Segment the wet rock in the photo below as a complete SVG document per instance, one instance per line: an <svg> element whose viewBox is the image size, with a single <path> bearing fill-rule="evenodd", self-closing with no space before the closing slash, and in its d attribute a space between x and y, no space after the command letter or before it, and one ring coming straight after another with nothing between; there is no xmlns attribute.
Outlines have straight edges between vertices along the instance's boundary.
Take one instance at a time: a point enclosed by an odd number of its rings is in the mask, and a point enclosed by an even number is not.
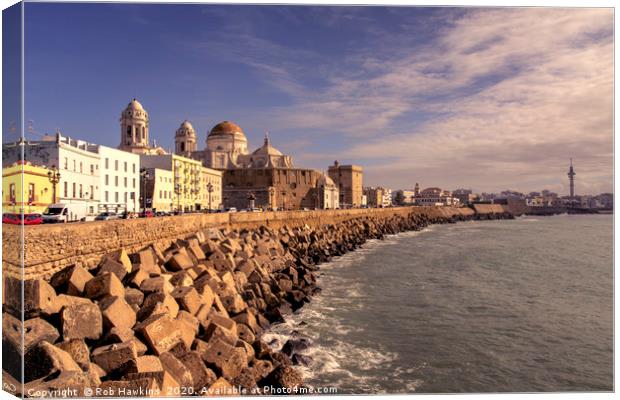
<svg viewBox="0 0 620 400"><path fill-rule="evenodd" d="M276 388L283 388L290 389L299 388L303 386L303 380L300 373L292 367L288 366L278 366L265 378L260 382L260 386L272 386Z"/></svg>
<svg viewBox="0 0 620 400"><path fill-rule="evenodd" d="M310 366L312 362L312 358L306 355L295 353L297 354L293 354L292 358L291 358L293 365L298 366L298 365L306 367Z"/></svg>

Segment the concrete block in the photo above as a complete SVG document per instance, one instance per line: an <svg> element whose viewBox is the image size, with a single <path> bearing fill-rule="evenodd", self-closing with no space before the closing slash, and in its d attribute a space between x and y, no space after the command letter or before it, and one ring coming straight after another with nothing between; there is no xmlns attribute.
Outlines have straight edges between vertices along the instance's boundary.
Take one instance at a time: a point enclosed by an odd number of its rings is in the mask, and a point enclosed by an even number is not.
<svg viewBox="0 0 620 400"><path fill-rule="evenodd" d="M69 341L60 343L56 345L59 348L70 354L73 359L79 366L83 371L87 372L90 368L90 351L84 340L80 339L74 339Z"/></svg>
<svg viewBox="0 0 620 400"><path fill-rule="evenodd" d="M128 271L124 265L112 259L108 258L104 258L101 263L98 271L97 275L101 275L107 273L112 273L117 276L118 279L122 281L129 272L131 272L131 269Z"/></svg>
<svg viewBox="0 0 620 400"><path fill-rule="evenodd" d="M157 355L159 355L169 350L182 340L182 333L177 323L166 314L158 314L150 317L138 324L134 329L138 332L145 338L147 346Z"/></svg>
<svg viewBox="0 0 620 400"><path fill-rule="evenodd" d="M91 302L89 303L71 305L63 307L60 316L62 336L64 341L75 339L91 339L95 340L99 339L103 330L102 315L98 306Z"/></svg>
<svg viewBox="0 0 620 400"><path fill-rule="evenodd" d="M194 315L196 314L202 303L202 299L199 295L197 291L192 287L187 287L184 286L175 288L171 293L171 296L175 299L179 306L183 309Z"/></svg>
<svg viewBox="0 0 620 400"><path fill-rule="evenodd" d="M146 295L157 292L168 294L174 290L174 286L163 276L160 276L147 279L141 282L140 288Z"/></svg>
<svg viewBox="0 0 620 400"><path fill-rule="evenodd" d="M164 352L159 356L164 369L166 371L178 382L181 387L186 388L193 387L193 380L191 372L178 358L169 352Z"/></svg>
<svg viewBox="0 0 620 400"><path fill-rule="evenodd" d="M207 368L198 352L194 351L190 351L179 357L179 359L186 367L189 370L192 377L193 388L195 393L199 393L203 388L207 388L217 380L217 376L213 370Z"/></svg>
<svg viewBox="0 0 620 400"><path fill-rule="evenodd" d="M99 299L105 296L117 296L123 298L125 289L123 285L116 275L108 272L97 276L87 282L84 289L84 296L91 299Z"/></svg>
<svg viewBox="0 0 620 400"><path fill-rule="evenodd" d="M79 366L73 359L70 354L51 344L45 341L41 341L24 356L24 372L25 382L29 382L41 378L65 371L75 371L82 372Z"/></svg>
<svg viewBox="0 0 620 400"><path fill-rule="evenodd" d="M179 310L179 305L174 297L170 294L162 292L154 292L146 297L143 303L143 307L147 307L160 303L167 309L169 314L171 318L175 318L178 314Z"/></svg>
<svg viewBox="0 0 620 400"><path fill-rule="evenodd" d="M100 301L99 306L101 310L101 314L103 318L103 322L106 329L110 329L114 328L121 329L128 329L133 327L136 322L136 314L131 306L123 298L115 296L107 296Z"/></svg>
<svg viewBox="0 0 620 400"><path fill-rule="evenodd" d="M91 356L92 361L101 367L108 375L129 362L138 358L135 342L131 341L121 343L116 343L96 348L92 351Z"/></svg>
<svg viewBox="0 0 620 400"><path fill-rule="evenodd" d="M74 296L82 296L86 282L93 278L93 275L91 274L85 269L83 267L74 265L60 271L53 275L50 281L51 284L55 289L57 293L62 293Z"/></svg>

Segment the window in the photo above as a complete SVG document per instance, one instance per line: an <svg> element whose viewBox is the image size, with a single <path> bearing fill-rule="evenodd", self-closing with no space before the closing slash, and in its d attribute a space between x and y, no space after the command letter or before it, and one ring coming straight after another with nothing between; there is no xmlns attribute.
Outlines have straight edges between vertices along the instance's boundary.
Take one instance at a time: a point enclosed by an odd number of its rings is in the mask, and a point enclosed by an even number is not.
<svg viewBox="0 0 620 400"><path fill-rule="evenodd" d="M64 159L64 169L68 169L68 159L66 156Z"/></svg>
<svg viewBox="0 0 620 400"><path fill-rule="evenodd" d="M107 191L105 191L105 202L108 202L109 200L109 192Z"/></svg>
<svg viewBox="0 0 620 400"><path fill-rule="evenodd" d="M115 176L115 186L118 186L119 182L118 184L118 176Z"/></svg>
<svg viewBox="0 0 620 400"><path fill-rule="evenodd" d="M105 185L109 185L109 175L106 174L105 177Z"/></svg>
<svg viewBox="0 0 620 400"><path fill-rule="evenodd" d="M127 181L128 183L127 178L128 177L124 177L124 186L126 189L127 186Z"/></svg>
<svg viewBox="0 0 620 400"><path fill-rule="evenodd" d="M95 167L95 165L94 164L90 164L90 171L91 175L94 175Z"/></svg>
<svg viewBox="0 0 620 400"><path fill-rule="evenodd" d="M76 183L73 183L72 186L72 197L75 198L76 196Z"/></svg>
<svg viewBox="0 0 620 400"><path fill-rule="evenodd" d="M127 129L127 137L130 138L131 138L132 134L131 130L131 126L128 126ZM130 143L130 141L127 142Z"/></svg>
<svg viewBox="0 0 620 400"><path fill-rule="evenodd" d="M83 186L81 183L79 186L79 198L83 198Z"/></svg>
<svg viewBox="0 0 620 400"><path fill-rule="evenodd" d="M76 166L76 160L73 160L73 170L76 171L77 171Z"/></svg>
<svg viewBox="0 0 620 400"><path fill-rule="evenodd" d="M10 190L9 188L10 193L9 194L11 203L15 203L16 199L15 188L15 184L13 183L10 184Z"/></svg>
<svg viewBox="0 0 620 400"><path fill-rule="evenodd" d="M108 169L109 167L109 158L105 158L105 168Z"/></svg>
<svg viewBox="0 0 620 400"><path fill-rule="evenodd" d="M117 192L115 192L115 202L118 203L119 201L119 193Z"/></svg>
<svg viewBox="0 0 620 400"><path fill-rule="evenodd" d="M118 171L118 160L115 160L115 170Z"/></svg>
<svg viewBox="0 0 620 400"><path fill-rule="evenodd" d="M79 165L80 165L80 173L83 173L83 164L81 161Z"/></svg>
<svg viewBox="0 0 620 400"><path fill-rule="evenodd" d="M124 201L126 204L128 200L128 196L126 191L124 194Z"/></svg>
<svg viewBox="0 0 620 400"><path fill-rule="evenodd" d="M128 170L128 163L126 162L124 162L124 172L127 172Z"/></svg>
<svg viewBox="0 0 620 400"><path fill-rule="evenodd" d="M136 164L134 163L132 163L132 172L135 173L136 171Z"/></svg>
<svg viewBox="0 0 620 400"><path fill-rule="evenodd" d="M90 199L94 199L94 186L92 185L90 185Z"/></svg>
<svg viewBox="0 0 620 400"><path fill-rule="evenodd" d="M132 187L135 188L136 186L136 180L137 179L133 178L132 183Z"/></svg>
<svg viewBox="0 0 620 400"><path fill-rule="evenodd" d="M68 197L68 182L64 182L64 197Z"/></svg>
<svg viewBox="0 0 620 400"><path fill-rule="evenodd" d="M162 190L159 190L159 197L162 198L163 197L162 194Z"/></svg>
<svg viewBox="0 0 620 400"><path fill-rule="evenodd" d="M35 184L33 183L29 183L28 196L28 201L29 203L33 203L35 200Z"/></svg>

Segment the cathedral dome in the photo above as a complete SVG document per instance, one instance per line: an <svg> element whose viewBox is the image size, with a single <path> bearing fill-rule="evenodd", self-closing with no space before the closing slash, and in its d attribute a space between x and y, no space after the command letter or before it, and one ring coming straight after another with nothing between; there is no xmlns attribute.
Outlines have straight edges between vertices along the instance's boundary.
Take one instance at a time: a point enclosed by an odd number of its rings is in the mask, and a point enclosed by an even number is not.
<svg viewBox="0 0 620 400"><path fill-rule="evenodd" d="M214 126L210 131L209 136L217 136L236 135L246 137L241 127L234 123L229 121L223 121Z"/></svg>
<svg viewBox="0 0 620 400"><path fill-rule="evenodd" d="M128 103L127 109L138 110L145 111L141 103L134 98L129 104Z"/></svg>

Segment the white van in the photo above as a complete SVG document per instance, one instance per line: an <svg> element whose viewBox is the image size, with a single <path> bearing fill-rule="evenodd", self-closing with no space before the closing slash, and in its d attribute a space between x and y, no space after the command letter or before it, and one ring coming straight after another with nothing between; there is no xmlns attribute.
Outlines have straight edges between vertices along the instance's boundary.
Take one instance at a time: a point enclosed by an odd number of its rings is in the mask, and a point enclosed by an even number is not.
<svg viewBox="0 0 620 400"><path fill-rule="evenodd" d="M42 214L43 222L47 223L64 222L62 223L84 220L87 218L86 204L76 203L56 203L54 204L50 204Z"/></svg>

